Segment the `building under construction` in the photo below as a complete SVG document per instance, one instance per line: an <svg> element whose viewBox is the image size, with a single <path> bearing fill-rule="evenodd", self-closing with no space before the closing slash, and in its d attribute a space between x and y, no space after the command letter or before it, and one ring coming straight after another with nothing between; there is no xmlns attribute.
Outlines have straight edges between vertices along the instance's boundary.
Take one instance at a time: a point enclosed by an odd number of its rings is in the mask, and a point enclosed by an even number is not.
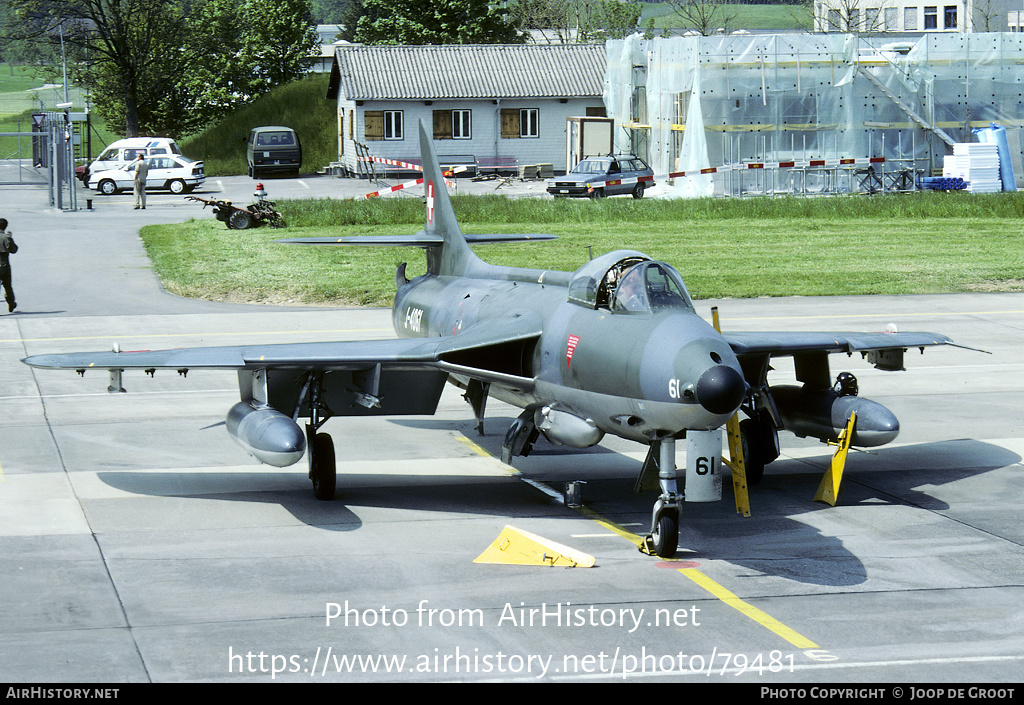
<svg viewBox="0 0 1024 705"><path fill-rule="evenodd" d="M616 121L616 150L646 157L658 175L687 172L672 182L679 195L742 195L750 193L817 193L913 190L921 176L942 174L944 160L956 143L979 142L974 130L996 123L1006 129L1009 158L1018 181L1022 175L1020 126L1024 123L1024 33L932 34L891 44L892 39L831 34L749 35L644 39L637 35L609 43L604 97L609 116Z"/></svg>

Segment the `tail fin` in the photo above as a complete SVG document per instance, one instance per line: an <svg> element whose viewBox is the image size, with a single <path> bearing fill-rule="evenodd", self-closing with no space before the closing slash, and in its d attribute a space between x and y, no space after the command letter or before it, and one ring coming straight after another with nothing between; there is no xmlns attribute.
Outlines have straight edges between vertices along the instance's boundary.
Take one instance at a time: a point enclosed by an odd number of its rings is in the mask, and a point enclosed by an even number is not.
<svg viewBox="0 0 1024 705"><path fill-rule="evenodd" d="M429 236L440 236L443 241L442 245L428 248L428 271L433 274L452 275L464 275L473 263L480 261L470 248L455 216L432 140L424 120L420 118L419 129L424 188L426 204L426 220L425 233Z"/></svg>
<svg viewBox="0 0 1024 705"><path fill-rule="evenodd" d="M437 156L425 122L421 119L419 123L423 176L426 199L426 224L424 230L412 235L320 237L282 239L275 242L290 244L323 245L410 246L426 248L428 271L432 275L485 276L493 269L477 257L468 243L502 243L551 240L556 236L541 234L472 234L468 236L462 232L453 210Z"/></svg>

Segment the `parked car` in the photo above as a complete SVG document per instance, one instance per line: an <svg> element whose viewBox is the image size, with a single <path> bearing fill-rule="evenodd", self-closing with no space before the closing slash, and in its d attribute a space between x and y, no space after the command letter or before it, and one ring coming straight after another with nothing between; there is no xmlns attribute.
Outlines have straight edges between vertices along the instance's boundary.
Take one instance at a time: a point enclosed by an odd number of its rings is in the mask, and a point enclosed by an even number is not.
<svg viewBox="0 0 1024 705"><path fill-rule="evenodd" d="M300 169L302 158L302 149L298 135L293 129L283 126L263 126L252 129L247 140L247 167L249 176L255 178L261 175L276 172L287 172L297 176Z"/></svg>
<svg viewBox="0 0 1024 705"><path fill-rule="evenodd" d="M106 170L123 168L135 160L139 154L146 156L171 155L180 155L181 151L175 141L170 138L154 137L141 137L117 140L103 150L100 154L90 165L76 167L76 177L80 179L83 184L87 184L91 174Z"/></svg>
<svg viewBox="0 0 1024 705"><path fill-rule="evenodd" d="M546 191L554 196L583 197L598 198L611 195L630 194L635 198L642 198L646 188L654 185L652 169L641 159L632 155L618 155L602 157L591 157L583 159L568 173L563 177L557 177L546 182Z"/></svg>
<svg viewBox="0 0 1024 705"><path fill-rule="evenodd" d="M174 194L188 193L205 182L204 163L181 155L168 155L145 158L149 165L146 189L168 189ZM133 188L134 171L126 167L106 170L89 175L88 187L108 195Z"/></svg>

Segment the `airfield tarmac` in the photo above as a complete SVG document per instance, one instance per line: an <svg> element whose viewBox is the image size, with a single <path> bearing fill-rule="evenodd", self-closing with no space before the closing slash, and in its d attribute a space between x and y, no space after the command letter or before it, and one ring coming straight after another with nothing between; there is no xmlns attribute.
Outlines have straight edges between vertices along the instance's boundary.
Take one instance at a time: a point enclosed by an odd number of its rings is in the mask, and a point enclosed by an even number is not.
<svg viewBox="0 0 1024 705"><path fill-rule="evenodd" d="M724 328L738 330L879 330L888 325L941 332L992 355L949 347L907 353L907 372L879 373L859 358L832 357L833 371L855 372L863 395L889 406L901 420L902 435L888 447L851 455L836 508L812 500L832 449L782 433L783 454L750 495L751 517L737 515L728 481L721 502L685 505L676 563L642 555L634 542L648 527L654 496L631 493L645 449L613 438L586 452L539 445L512 470L497 460L505 430L519 411L491 401L483 438L476 433L470 408L452 387L434 417L331 420L338 456L338 496L332 503L314 500L303 462L282 470L258 465L226 435L221 422L238 395L233 372L125 374L126 394L107 394L107 374L34 371L19 361L28 354L82 350L130 349L392 337L389 310L249 306L185 300L162 291L135 234L140 224L212 216L182 197L152 193L145 213L131 210L132 196L94 197L94 210L62 213L47 209L45 188L3 188L3 212L22 250L12 259L19 309L0 318L0 680L9 682L354 681L648 681L765 683L984 684L1019 682L1024 652L1024 532L1020 517L1024 414L1024 293L698 301L702 316L718 305ZM594 568L557 568L473 563L508 524L595 556ZM366 182L312 177L265 181L271 198L366 193ZM199 196L249 202L253 181L238 177L208 181ZM584 509L568 508L559 498L565 481L584 480ZM791 380L782 362L774 381Z"/></svg>

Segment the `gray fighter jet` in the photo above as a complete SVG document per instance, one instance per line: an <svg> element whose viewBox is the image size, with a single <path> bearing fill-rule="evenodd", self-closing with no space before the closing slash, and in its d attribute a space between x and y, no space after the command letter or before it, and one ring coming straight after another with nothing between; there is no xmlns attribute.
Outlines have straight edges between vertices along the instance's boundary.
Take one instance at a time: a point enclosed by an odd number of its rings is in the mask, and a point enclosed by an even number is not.
<svg viewBox="0 0 1024 705"><path fill-rule="evenodd" d="M316 498L328 500L335 496L336 472L333 439L319 429L335 416L433 414L447 381L465 389L481 431L487 398L494 397L524 410L504 437L503 460L528 454L540 434L553 443L578 448L594 446L608 433L650 446L645 471L657 470L661 491L652 513L650 542L658 556L672 556L676 551L682 496L676 483L675 443L689 433L719 429L740 409L746 417L741 426L749 483L779 455L779 429L834 442L853 411L857 413L853 446L878 446L897 437L897 418L881 405L856 395L856 381L844 373L833 386L828 360L829 354L861 352L881 370L901 370L906 349L953 343L948 337L931 333L721 333L698 315L678 271L637 251L620 250L595 258L572 273L488 265L471 251L470 243L543 239L548 236L465 235L457 222L428 132L420 123L426 202L426 228L411 236L284 240L299 244L404 245L425 248L429 272L409 281L403 264L397 271L393 323L399 339L200 348L159 351L53 354L28 357L23 361L35 368L110 371L111 391L119 391L124 370L237 369L241 400L227 412L228 433L258 460L280 468L296 463L305 452ZM769 386L767 375L772 357L793 356L799 386ZM309 418L303 430L295 421Z"/></svg>

